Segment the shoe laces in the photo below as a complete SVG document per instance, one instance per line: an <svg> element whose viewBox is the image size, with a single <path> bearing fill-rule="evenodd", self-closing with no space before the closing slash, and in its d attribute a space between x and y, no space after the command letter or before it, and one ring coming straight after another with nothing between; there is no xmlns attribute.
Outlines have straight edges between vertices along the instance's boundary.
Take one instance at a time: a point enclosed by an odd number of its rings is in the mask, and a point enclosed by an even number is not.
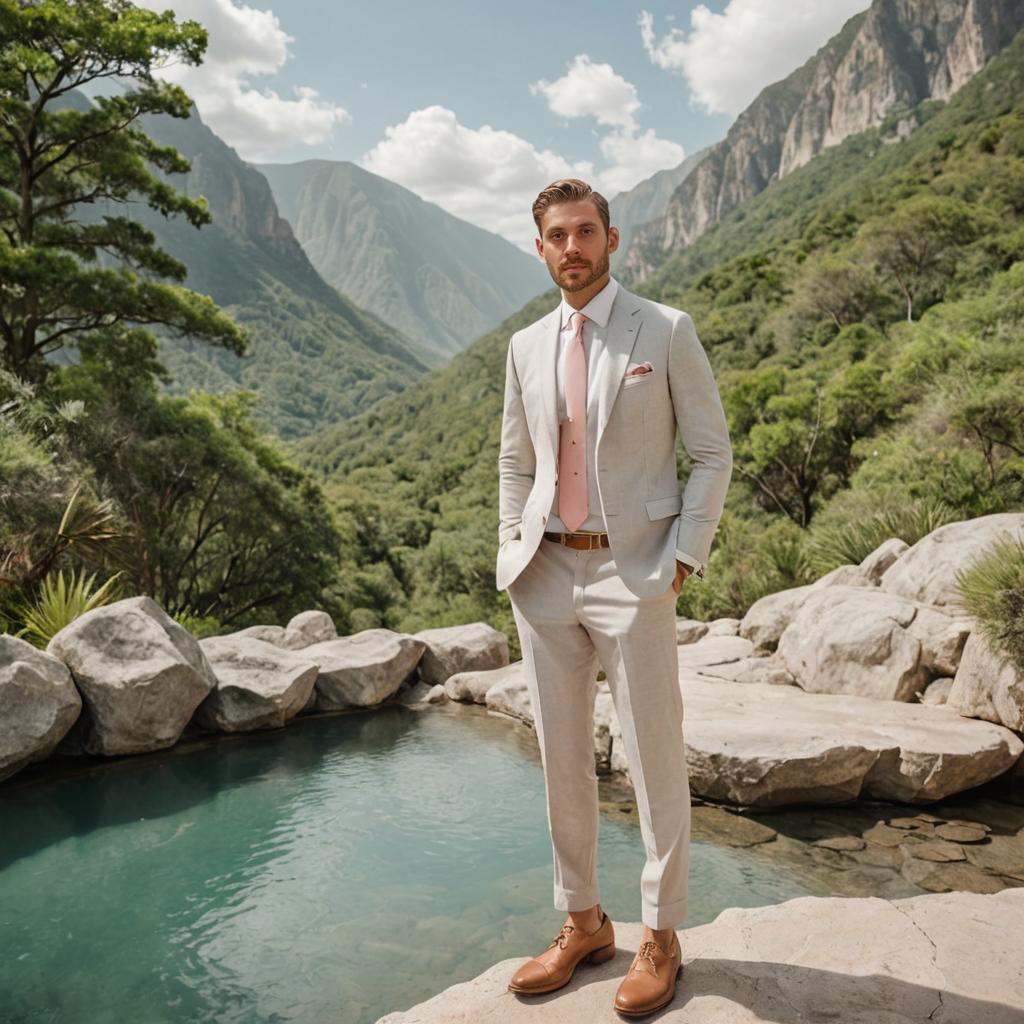
<svg viewBox="0 0 1024 1024"><path fill-rule="evenodd" d="M564 949L568 941L569 935L574 929L573 925L567 923L563 925L558 934L549 944L549 949L557 944L560 948Z"/></svg>
<svg viewBox="0 0 1024 1024"><path fill-rule="evenodd" d="M637 957L647 959L656 973L658 965L653 954L655 949L660 949L653 940L647 940L642 943L637 952Z"/></svg>

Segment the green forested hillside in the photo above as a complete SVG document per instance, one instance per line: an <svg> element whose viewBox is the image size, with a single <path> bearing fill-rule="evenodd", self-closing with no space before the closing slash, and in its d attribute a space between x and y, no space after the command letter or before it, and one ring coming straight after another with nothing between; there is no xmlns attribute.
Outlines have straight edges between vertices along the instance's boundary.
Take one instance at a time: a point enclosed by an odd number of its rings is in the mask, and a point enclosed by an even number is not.
<svg viewBox="0 0 1024 1024"><path fill-rule="evenodd" d="M920 127L900 141L884 125L827 151L738 210L640 290L690 312L713 363L728 412L735 454L733 482L705 584L693 580L682 589L680 614L740 614L757 597L863 555L892 534L911 542L942 521L1024 506L1024 35L944 105L930 102L915 112ZM454 359L450 365L362 415L295 446L296 455L324 477L345 538L343 594L354 628L379 623L404 628L485 617L514 633L506 597L494 591L497 518L497 462L505 352L510 333L556 305L553 289ZM680 446L681 480L688 469Z"/></svg>
<svg viewBox="0 0 1024 1024"><path fill-rule="evenodd" d="M320 277L276 208L268 182L204 125L194 107L191 118L182 121L166 117L145 118L145 130L161 143L172 145L193 163L189 174L168 176L175 188L191 196L204 195L214 219L201 233L179 220L167 220L151 210L138 208L138 218L154 232L160 245L188 266L187 287L208 294L251 333L247 356L164 337L160 355L173 377L167 392L182 395L192 387L222 393L243 386L258 393L254 413L266 429L282 437L300 437L320 426L348 418L390 393L399 392L428 368L397 330L357 307Z"/></svg>

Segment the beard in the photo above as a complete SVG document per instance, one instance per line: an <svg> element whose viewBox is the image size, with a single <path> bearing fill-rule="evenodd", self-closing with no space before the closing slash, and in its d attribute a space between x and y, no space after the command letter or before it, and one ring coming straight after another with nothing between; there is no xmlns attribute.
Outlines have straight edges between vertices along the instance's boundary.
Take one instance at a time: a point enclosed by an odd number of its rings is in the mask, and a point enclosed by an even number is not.
<svg viewBox="0 0 1024 1024"><path fill-rule="evenodd" d="M575 261L589 268L589 272L575 278L570 278L567 272L549 266L549 270L555 283L566 292L572 293L586 288L609 272L610 266L610 256L607 248L595 265L583 260Z"/></svg>

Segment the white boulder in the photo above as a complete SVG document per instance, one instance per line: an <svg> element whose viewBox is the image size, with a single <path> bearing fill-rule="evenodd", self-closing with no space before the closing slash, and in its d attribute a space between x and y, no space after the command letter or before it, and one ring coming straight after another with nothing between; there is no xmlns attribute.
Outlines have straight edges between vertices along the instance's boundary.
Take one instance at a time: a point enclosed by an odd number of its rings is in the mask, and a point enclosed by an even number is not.
<svg viewBox="0 0 1024 1024"><path fill-rule="evenodd" d="M198 706L217 685L213 670L196 640L148 596L136 596L94 608L74 620L52 637L46 650L68 666L84 702L83 712L63 742L74 752L82 750L94 755L122 755L163 749L176 743Z"/></svg>
<svg viewBox="0 0 1024 1024"><path fill-rule="evenodd" d="M46 759L71 728L81 712L82 701L67 667L57 658L22 639L8 634L0 634L0 780L6 779L31 763Z"/></svg>
<svg viewBox="0 0 1024 1024"><path fill-rule="evenodd" d="M426 645L419 667L420 677L431 684L444 684L449 677L460 672L493 669L508 665L509 661L508 640L504 633L483 622L422 630L414 636Z"/></svg>
<svg viewBox="0 0 1024 1024"><path fill-rule="evenodd" d="M235 732L282 727L305 707L313 691L318 669L315 663L258 638L230 635L205 638L198 642L213 668L217 682L215 688L196 709L194 720L200 727L214 731Z"/></svg>
<svg viewBox="0 0 1024 1024"><path fill-rule="evenodd" d="M988 515L944 525L929 533L901 555L881 577L880 587L884 590L911 600L944 608L952 614L959 614L959 600L955 591L955 579L958 571L969 567L997 538L1024 532L1024 513L1009 512Z"/></svg>
<svg viewBox="0 0 1024 1024"><path fill-rule="evenodd" d="M425 648L423 641L412 636L381 628L373 628L345 637L313 644L301 650L302 657L314 662L320 668L315 685L317 696L315 708L320 711L375 705L392 696L415 669Z"/></svg>

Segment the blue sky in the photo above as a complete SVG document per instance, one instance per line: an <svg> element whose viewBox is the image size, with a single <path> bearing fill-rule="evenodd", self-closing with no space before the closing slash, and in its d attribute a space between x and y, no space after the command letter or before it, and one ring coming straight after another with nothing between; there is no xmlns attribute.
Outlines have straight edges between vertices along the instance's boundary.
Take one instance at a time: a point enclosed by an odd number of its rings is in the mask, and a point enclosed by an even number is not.
<svg viewBox="0 0 1024 1024"><path fill-rule="evenodd" d="M205 121L247 160L289 162L315 157L351 161L399 183L461 217L528 247L533 233L528 201L550 180L571 173L585 178L610 197L718 139L761 89L798 68L854 14L867 8L869 0L638 0L615 0L586 4L528 0L505 4L450 0L432 3L391 0L356 3L346 0L137 0L140 4L200 21L210 31L210 45L201 68L171 67L164 72L192 94Z"/></svg>

